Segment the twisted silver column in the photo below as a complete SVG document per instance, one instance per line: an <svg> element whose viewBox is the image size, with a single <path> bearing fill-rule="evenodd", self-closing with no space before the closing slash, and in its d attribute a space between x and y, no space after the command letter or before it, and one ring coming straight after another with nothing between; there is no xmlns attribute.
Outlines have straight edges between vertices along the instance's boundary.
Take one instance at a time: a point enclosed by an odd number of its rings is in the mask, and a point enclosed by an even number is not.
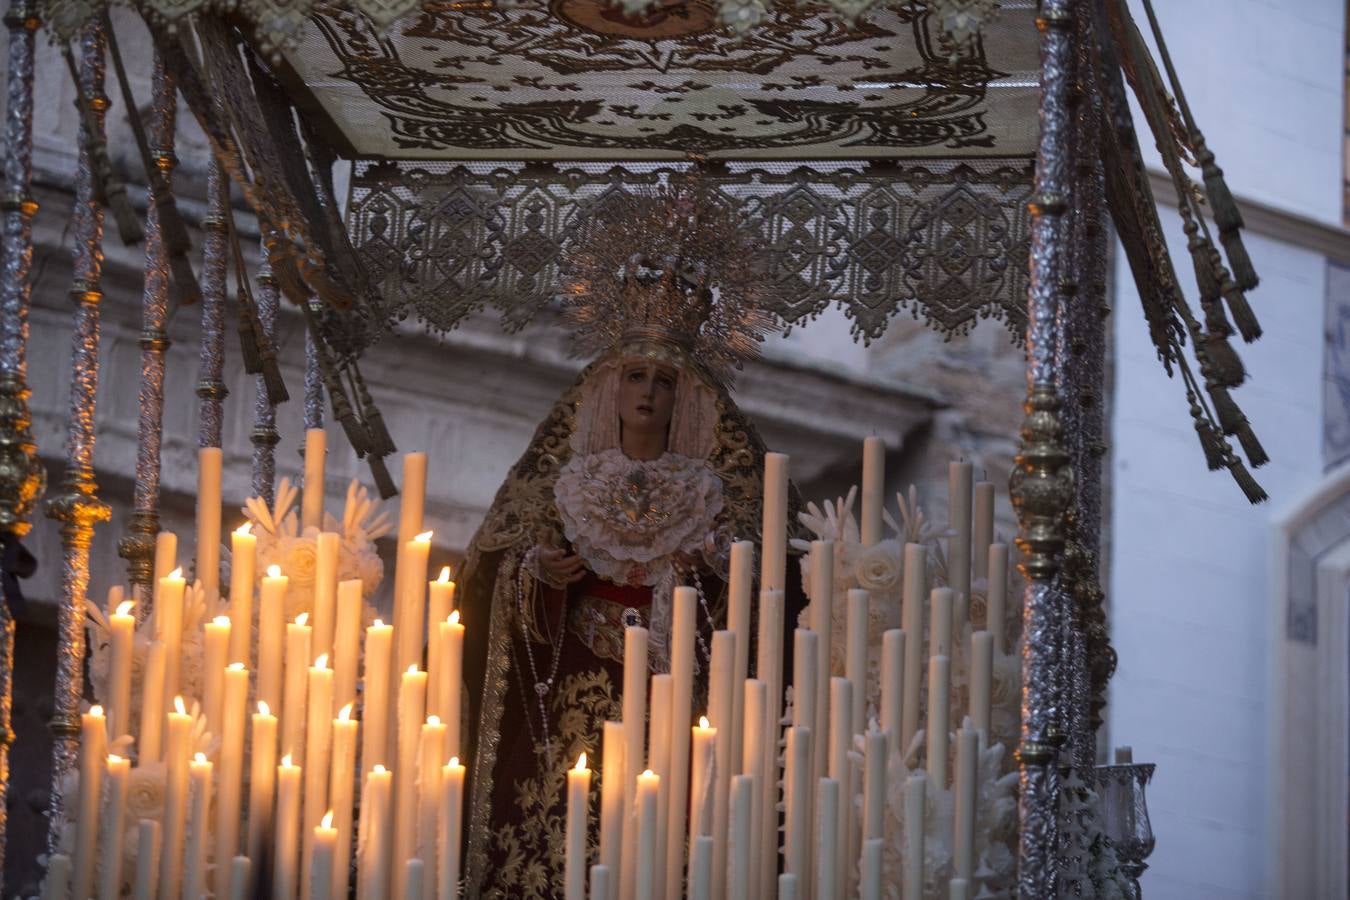
<svg viewBox="0 0 1350 900"><path fill-rule="evenodd" d="M252 457L252 481L253 495L265 498L268 504L272 504L275 479L275 448L279 441L274 407L269 398L264 377L260 374L256 379L254 415L254 425L250 438L254 446ZM257 279L258 287L255 294L259 321L263 332L262 340L275 346L279 301L279 291L277 281L271 270L265 246L261 255Z"/></svg>
<svg viewBox="0 0 1350 900"><path fill-rule="evenodd" d="M1037 22L1041 35L1041 70L1040 125L1035 188L1029 208L1032 216L1028 298L1027 375L1028 388L1020 449L1009 487L1021 526L1018 540L1027 584L1023 611L1022 702L1021 735L1018 753L1020 778L1018 895L1025 900L1055 897L1057 885L1058 749L1063 740L1059 688L1060 656L1066 600L1058 578L1065 538L1064 515L1073 497L1073 485L1059 417L1061 402L1056 389L1056 326L1064 248L1061 221L1068 205L1068 142L1070 135L1069 91L1073 69L1071 0L1043 0Z"/></svg>
<svg viewBox="0 0 1350 900"><path fill-rule="evenodd" d="M141 362L137 458L132 517L127 533L119 544L119 553L128 560L130 579L137 593L139 614L143 616L150 611L155 539L159 529L159 506L165 358L169 342L165 329L169 291L169 262L154 192L150 192L145 226L146 248L142 305ZM150 139L155 161L169 187L175 162L176 91L173 76L167 70L162 58L157 53L153 64Z"/></svg>
<svg viewBox="0 0 1350 900"><path fill-rule="evenodd" d="M50 813L49 850L56 850L64 817L63 779L77 761L85 647L85 607L89 578L89 553L95 524L110 519L110 509L97 498L93 462L99 358L103 223L103 210L96 200L91 146L101 141L108 101L104 94L104 33L97 17L87 23L80 37L80 88L93 114L87 119L94 133L81 124L72 221L74 276L71 293L75 308L71 361L71 386L65 472L61 495L51 500L46 514L62 523L63 564L61 600L58 611L58 655L51 728L54 736Z"/></svg>
<svg viewBox="0 0 1350 900"><path fill-rule="evenodd" d="M9 30L6 115L3 138L3 168L6 191L0 198L0 324L0 532L15 540L30 531L32 511L45 485L45 476L31 431L30 392L26 384L27 317L30 301L30 274L32 259L31 219L38 207L29 194L31 179L34 55L34 36L38 23L35 4L19 0L11 4L4 21ZM9 748L13 740L11 721L15 625L8 599L0 596L0 872L3 868L6 848Z"/></svg>
<svg viewBox="0 0 1350 900"><path fill-rule="evenodd" d="M323 376L313 333L307 328L305 334L304 420L306 429L324 428L323 396Z"/></svg>
<svg viewBox="0 0 1350 900"><path fill-rule="evenodd" d="M196 393L200 399L198 437L198 447L222 447L223 402L228 393L223 377L225 332L224 313L230 252L227 222L229 195L229 177L214 155L207 166L207 214L201 223L205 233L203 244L201 335L199 351L199 372Z"/></svg>

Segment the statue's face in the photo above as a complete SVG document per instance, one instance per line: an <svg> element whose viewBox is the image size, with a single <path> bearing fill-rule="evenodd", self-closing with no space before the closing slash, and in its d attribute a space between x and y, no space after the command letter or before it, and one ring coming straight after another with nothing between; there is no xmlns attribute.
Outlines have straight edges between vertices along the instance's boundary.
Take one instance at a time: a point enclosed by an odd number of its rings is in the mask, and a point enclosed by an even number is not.
<svg viewBox="0 0 1350 900"><path fill-rule="evenodd" d="M618 414L625 430L640 433L666 433L672 417L678 373L674 367L650 361L636 361L623 366L620 376L620 388L618 400Z"/></svg>

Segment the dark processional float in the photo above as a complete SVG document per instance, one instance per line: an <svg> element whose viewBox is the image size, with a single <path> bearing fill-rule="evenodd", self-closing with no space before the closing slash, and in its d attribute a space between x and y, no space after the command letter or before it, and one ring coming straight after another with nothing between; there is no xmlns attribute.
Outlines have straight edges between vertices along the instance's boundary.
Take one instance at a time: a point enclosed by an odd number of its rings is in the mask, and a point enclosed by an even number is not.
<svg viewBox="0 0 1350 900"><path fill-rule="evenodd" d="M95 0L10 3L0 299L0 498L5 604L0 605L0 790L8 790L16 581L34 567L23 540L42 513L59 524L64 553L45 896L349 898L855 898L1134 897L1153 842L1143 796L1152 765L1096 765L1096 733L1113 664L1099 581L1108 234L1120 237L1161 363L1180 383L1209 469L1226 469L1253 503L1266 498L1249 471L1267 459L1231 393L1246 377L1232 341L1261 335L1244 293L1258 284L1240 237L1242 219L1186 102L1147 1L1153 52L1122 0L767 3L757 0L521 0L510 2L146 0L134 5L154 39L152 96L134 97L117 39L128 18ZM873 341L903 309L952 339L993 316L1026 351L1026 411L1009 494L1021 524L1014 549L994 539L994 486L951 462L948 523L929 522L913 490L886 504L880 439L864 442L861 486L841 500L804 499L733 397L735 373L773 331L809 326L831 304L845 310L858 341ZM589 364L557 401L501 487L458 572L431 577L422 502L434 457L398 451L360 366L405 319L444 333L488 307L510 332L557 307ZM32 438L26 370L32 255L33 60L40 39L64 53L79 105L69 429L62 482L48 486ZM135 513L119 543L128 585L91 598L90 545L107 512L93 472L105 212L124 242L145 241ZM197 533L174 535L158 525L167 315L200 312ZM227 315L255 384L252 496L237 529L221 509ZM277 416L290 411L273 329L288 302L307 323L303 482L276 477ZM1175 189L1200 298L1194 309L1169 258L1127 96L1134 96ZM180 103L205 133L213 154L200 246L194 246L172 188ZM326 414L369 464L372 489L353 482L342 510L323 508ZM110 164L104 126L111 94L129 114L148 197L142 218ZM374 541L396 539L390 623L370 602L385 575ZM235 216L256 216L262 260L251 272Z"/></svg>

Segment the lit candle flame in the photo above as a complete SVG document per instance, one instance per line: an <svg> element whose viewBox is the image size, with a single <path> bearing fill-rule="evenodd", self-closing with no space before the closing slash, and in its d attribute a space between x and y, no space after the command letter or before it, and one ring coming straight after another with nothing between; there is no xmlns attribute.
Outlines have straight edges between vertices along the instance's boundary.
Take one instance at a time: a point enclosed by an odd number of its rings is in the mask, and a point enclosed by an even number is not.
<svg viewBox="0 0 1350 900"><path fill-rule="evenodd" d="M343 706L339 712L338 719L341 721L346 722L351 720L353 709L353 703L349 703Z"/></svg>
<svg viewBox="0 0 1350 900"><path fill-rule="evenodd" d="M293 767L292 757L292 753L286 753L282 758L280 765L282 767Z"/></svg>
<svg viewBox="0 0 1350 900"><path fill-rule="evenodd" d="M314 668L320 670L326 669L328 664L328 654L326 653L317 657L314 663Z"/></svg>
<svg viewBox="0 0 1350 900"><path fill-rule="evenodd" d="M237 671L241 671L245 669L245 666L243 662L235 662L228 665L226 669Z"/></svg>
<svg viewBox="0 0 1350 900"><path fill-rule="evenodd" d="M177 695L174 699L174 704L177 714L182 715L186 715L186 708L182 697Z"/></svg>
<svg viewBox="0 0 1350 900"><path fill-rule="evenodd" d="M265 701L260 700L257 704L258 713L263 716L270 716L270 705Z"/></svg>
<svg viewBox="0 0 1350 900"><path fill-rule="evenodd" d="M267 576L270 578L277 578L281 577L281 569L279 565L274 564L267 567Z"/></svg>
<svg viewBox="0 0 1350 900"><path fill-rule="evenodd" d="M373 621L372 626L374 628L382 628L386 626L384 622L381 618L377 618Z"/></svg>
<svg viewBox="0 0 1350 900"><path fill-rule="evenodd" d="M296 618L294 623L298 626L306 626L308 621L309 615L307 612L301 612Z"/></svg>
<svg viewBox="0 0 1350 900"><path fill-rule="evenodd" d="M234 531L235 534L243 536L250 535L253 524L251 521L246 521Z"/></svg>
<svg viewBox="0 0 1350 900"><path fill-rule="evenodd" d="M426 543L430 542L434 532L429 530L416 535L413 539L414 541Z"/></svg>
<svg viewBox="0 0 1350 900"><path fill-rule="evenodd" d="M710 724L709 719L705 716L700 716L699 723L699 727L702 729L710 729Z"/></svg>
<svg viewBox="0 0 1350 900"><path fill-rule="evenodd" d="M102 705L96 704L90 707L89 712L90 716L100 717L104 715L104 709Z"/></svg>
<svg viewBox="0 0 1350 900"><path fill-rule="evenodd" d="M460 764L458 756L452 756L449 761L448 765L452 767L459 767Z"/></svg>
<svg viewBox="0 0 1350 900"><path fill-rule="evenodd" d="M458 609L452 611L447 618L447 622L452 625L457 625L460 621L460 613Z"/></svg>
<svg viewBox="0 0 1350 900"><path fill-rule="evenodd" d="M107 760L108 764L115 764L120 763L124 760L122 757L116 754L108 754Z"/></svg>
<svg viewBox="0 0 1350 900"><path fill-rule="evenodd" d="M648 778L656 777L652 769L649 768L643 771L642 776Z"/></svg>
<svg viewBox="0 0 1350 900"><path fill-rule="evenodd" d="M127 600L118 604L115 613L118 616L128 616L135 603L131 600Z"/></svg>
<svg viewBox="0 0 1350 900"><path fill-rule="evenodd" d="M450 578L451 570L450 566L447 565L442 567L438 579L437 579L439 583L450 583Z"/></svg>
<svg viewBox="0 0 1350 900"><path fill-rule="evenodd" d="M386 767L382 764L375 764L371 772L383 774L388 771Z"/></svg>
<svg viewBox="0 0 1350 900"><path fill-rule="evenodd" d="M587 759L586 754L584 751L579 754L574 770L577 771L582 771L586 770L586 763Z"/></svg>
<svg viewBox="0 0 1350 900"><path fill-rule="evenodd" d="M224 615L213 617L211 624L218 627L225 627L231 625L231 622L228 616Z"/></svg>
<svg viewBox="0 0 1350 900"><path fill-rule="evenodd" d="M194 754L194 762L200 764L208 762L205 753L199 751Z"/></svg>
<svg viewBox="0 0 1350 900"><path fill-rule="evenodd" d="M416 664L413 664L408 667L406 674L416 674L420 671Z"/></svg>
<svg viewBox="0 0 1350 900"><path fill-rule="evenodd" d="M326 830L331 830L334 816L334 812L330 809L325 814L322 819L321 827Z"/></svg>
<svg viewBox="0 0 1350 900"><path fill-rule="evenodd" d="M426 725L440 725L441 723L439 716L433 714L428 716L426 720Z"/></svg>
<svg viewBox="0 0 1350 900"><path fill-rule="evenodd" d="M181 567L177 567L168 574L167 578L173 580L182 580L182 573L183 571Z"/></svg>

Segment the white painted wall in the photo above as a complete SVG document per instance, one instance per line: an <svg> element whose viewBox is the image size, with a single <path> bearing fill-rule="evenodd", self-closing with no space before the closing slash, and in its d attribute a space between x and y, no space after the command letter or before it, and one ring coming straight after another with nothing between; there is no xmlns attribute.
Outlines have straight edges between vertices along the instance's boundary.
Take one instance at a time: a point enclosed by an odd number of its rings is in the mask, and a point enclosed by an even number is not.
<svg viewBox="0 0 1350 900"><path fill-rule="evenodd" d="M1111 743L1134 745L1136 759L1159 764L1148 798L1158 843L1142 888L1150 899L1269 897L1268 728L1274 574L1270 571L1272 523L1280 510L1320 481L1325 261L1320 255L1251 235L1247 244L1263 283L1250 297L1266 331L1261 341L1242 350L1251 380L1235 393L1273 461L1256 472L1273 502L1252 509L1225 473L1207 473L1179 383L1166 379L1148 338L1128 268L1121 259L1115 274L1116 395L1113 415L1111 621L1120 663L1111 691L1108 719ZM1156 4L1189 101L1236 194L1329 223L1340 223L1344 0L1193 0L1184 4ZM1190 264L1175 212L1165 207L1163 217L1180 276L1189 282ZM1143 10L1131 3L1144 28Z"/></svg>

